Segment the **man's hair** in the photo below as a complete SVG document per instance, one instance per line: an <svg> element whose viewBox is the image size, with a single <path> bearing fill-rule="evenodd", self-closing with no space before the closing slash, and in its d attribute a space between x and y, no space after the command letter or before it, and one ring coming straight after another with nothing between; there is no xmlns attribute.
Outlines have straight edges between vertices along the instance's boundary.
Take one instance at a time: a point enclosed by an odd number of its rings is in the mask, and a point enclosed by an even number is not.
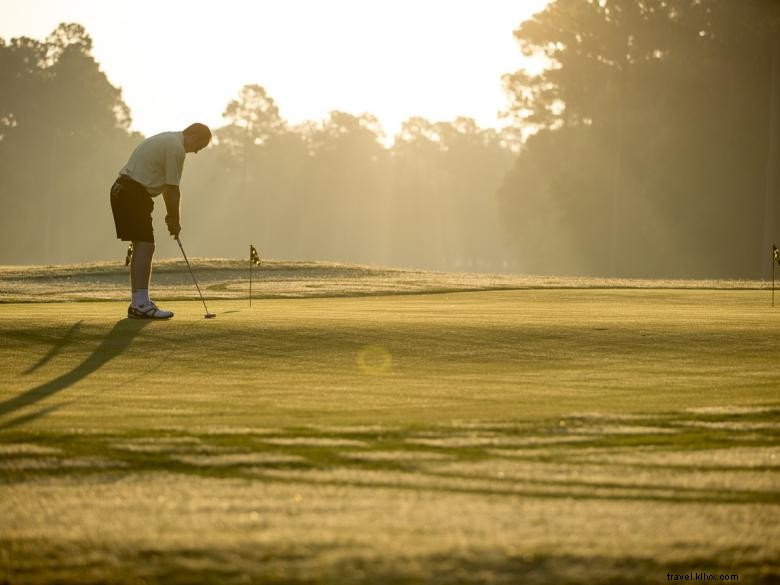
<svg viewBox="0 0 780 585"><path fill-rule="evenodd" d="M209 128L205 125L201 123L193 123L184 130L184 134L192 135L202 140L207 144L211 141L212 134Z"/></svg>

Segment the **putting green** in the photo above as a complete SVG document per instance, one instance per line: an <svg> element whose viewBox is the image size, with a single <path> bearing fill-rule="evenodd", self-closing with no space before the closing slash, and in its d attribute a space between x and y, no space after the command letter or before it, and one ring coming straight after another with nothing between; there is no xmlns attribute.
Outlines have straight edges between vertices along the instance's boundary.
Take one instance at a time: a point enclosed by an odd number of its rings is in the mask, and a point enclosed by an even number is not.
<svg viewBox="0 0 780 585"><path fill-rule="evenodd" d="M778 577L780 552L780 397L780 311L771 310L765 290L573 290L556 289L341 298L261 300L251 308L236 299L209 302L218 318L206 321L198 301L164 303L177 313L169 323L123 320L126 305L114 302L0 305L0 354L5 368L0 384L0 583L97 582L437 583L666 582L668 573L703 571L740 576L742 582L771 582Z"/></svg>
<svg viewBox="0 0 780 585"><path fill-rule="evenodd" d="M715 405L755 405L777 400L780 372L775 362L780 340L780 315L767 308L764 295L755 291L570 291L491 292L416 296L256 301L253 308L235 300L212 303L217 319L204 321L202 305L196 302L169 303L178 316L167 323L123 320L124 304L100 303L4 305L1 327L5 376L0 387L2 421L7 427L22 417L26 429L87 430L138 429L163 427L200 428L222 425L281 427L315 424L434 424L463 419L509 420L559 416L588 410L606 413L655 412Z"/></svg>

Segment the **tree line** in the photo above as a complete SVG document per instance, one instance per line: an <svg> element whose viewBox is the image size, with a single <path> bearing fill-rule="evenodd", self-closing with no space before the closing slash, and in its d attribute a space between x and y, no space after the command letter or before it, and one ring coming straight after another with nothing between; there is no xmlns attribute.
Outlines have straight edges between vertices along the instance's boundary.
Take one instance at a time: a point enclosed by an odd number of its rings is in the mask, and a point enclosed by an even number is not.
<svg viewBox="0 0 780 585"><path fill-rule="evenodd" d="M775 0L557 0L514 32L524 54L545 54L551 65L536 78L520 72L505 77L506 88L513 97L511 111L519 123L533 124L541 130L529 140L498 192L503 220L527 271L624 276L757 278L771 274L771 245L780 241L777 224L780 156L780 4Z"/></svg>
<svg viewBox="0 0 780 585"><path fill-rule="evenodd" d="M325 120L289 125L272 97L260 85L246 85L224 109L225 126L214 129L214 144L186 164L182 185L184 235L200 255L237 257L253 242L265 257L326 260L458 270L502 270L514 268L499 227L495 190L513 162L517 139L513 132L481 128L469 118L437 123L421 118L408 119L391 147L386 147L383 131L376 117L333 111ZM61 24L44 42L23 37L0 43L0 83L11 90L0 94L0 186L6 211L0 217L0 263L53 263L118 258L125 252L115 240L107 190L142 135L130 132L131 116L119 90L111 85L91 54L92 40L80 24ZM158 243L168 239L157 218Z"/></svg>
<svg viewBox="0 0 780 585"><path fill-rule="evenodd" d="M236 257L253 241L265 257L330 260L439 269L647 277L760 278L771 269L769 250L780 239L777 226L780 154L780 3L771 0L556 0L514 32L523 54L544 56L549 64L538 76L521 71L504 75L512 125L502 130L483 128L467 117L441 123L417 117L406 121L390 146L376 117L333 111L323 120L291 125L283 119L280 107L261 85L245 85L224 110L225 125L215 130L214 144L187 164L184 180L183 226L200 255ZM51 263L113 258L123 252L114 239L107 193L116 173L142 136L129 131L132 118L119 90L110 84L92 56L90 35L78 24L62 24L44 41L22 38L0 41L0 187L5 212L0 217L0 263Z"/></svg>

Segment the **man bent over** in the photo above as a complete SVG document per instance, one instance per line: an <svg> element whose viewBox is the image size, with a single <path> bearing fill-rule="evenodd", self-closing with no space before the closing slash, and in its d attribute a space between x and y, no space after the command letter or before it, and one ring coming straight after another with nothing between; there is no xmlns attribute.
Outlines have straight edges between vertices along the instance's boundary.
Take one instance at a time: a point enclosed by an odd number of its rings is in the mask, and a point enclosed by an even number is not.
<svg viewBox="0 0 780 585"><path fill-rule="evenodd" d="M128 310L128 317L140 319L171 319L173 312L159 309L149 297L152 260L155 247L152 222L153 198L162 193L167 212L165 220L171 235L177 239L181 230L180 213L180 183L186 154L198 152L210 143L211 133L208 127L196 122L181 132L164 132L145 139L136 147L110 191L110 200L118 239L133 242L133 252L130 270L132 294L132 300Z"/></svg>

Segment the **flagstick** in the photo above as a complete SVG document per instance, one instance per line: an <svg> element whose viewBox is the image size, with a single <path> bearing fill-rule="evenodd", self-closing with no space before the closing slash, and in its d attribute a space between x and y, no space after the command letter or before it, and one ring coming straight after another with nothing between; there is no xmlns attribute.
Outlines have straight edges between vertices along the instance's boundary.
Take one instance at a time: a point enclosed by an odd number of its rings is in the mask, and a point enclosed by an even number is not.
<svg viewBox="0 0 780 585"><path fill-rule="evenodd" d="M772 306L774 309L775 305L775 266L776 262L773 255L772 262Z"/></svg>
<svg viewBox="0 0 780 585"><path fill-rule="evenodd" d="M252 264L253 264L251 251L252 247L250 243L250 258L249 262L250 274L249 300L249 305L251 308L252 304Z"/></svg>

